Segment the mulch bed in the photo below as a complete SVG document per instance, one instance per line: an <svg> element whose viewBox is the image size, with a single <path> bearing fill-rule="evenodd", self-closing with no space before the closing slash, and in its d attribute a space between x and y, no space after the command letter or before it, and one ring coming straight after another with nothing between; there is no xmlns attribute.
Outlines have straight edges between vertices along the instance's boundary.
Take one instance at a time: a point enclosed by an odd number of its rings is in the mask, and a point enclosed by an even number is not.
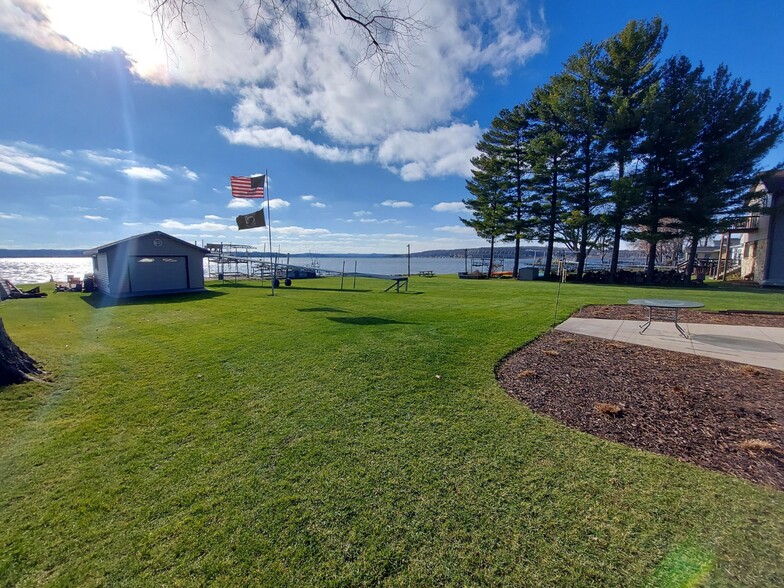
<svg viewBox="0 0 784 588"><path fill-rule="evenodd" d="M505 359L497 370L498 379L509 394L523 402L536 412L550 416L576 429L610 440L674 457L680 460L740 477L784 491L784 371L775 370L556 331L551 331ZM784 315L692 312L682 312L682 322L716 323L784 327ZM625 306L585 307L575 317L643 320L646 310Z"/></svg>

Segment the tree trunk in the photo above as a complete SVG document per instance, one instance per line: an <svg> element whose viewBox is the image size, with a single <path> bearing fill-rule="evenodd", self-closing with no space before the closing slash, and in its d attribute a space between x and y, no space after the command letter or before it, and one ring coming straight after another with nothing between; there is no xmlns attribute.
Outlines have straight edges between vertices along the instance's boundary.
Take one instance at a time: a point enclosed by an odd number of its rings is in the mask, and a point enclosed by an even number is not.
<svg viewBox="0 0 784 588"><path fill-rule="evenodd" d="M0 319L0 386L16 384L31 380L31 375L36 375L41 373L34 360L15 345L6 332L2 319Z"/></svg>
<svg viewBox="0 0 784 588"><path fill-rule="evenodd" d="M649 243L649 249L647 262L646 275L646 281L645 279L647 285L652 285L654 280L655 266L656 262L657 248L657 241L653 241Z"/></svg>
<svg viewBox="0 0 784 588"><path fill-rule="evenodd" d="M612 253L609 271L609 282L614 284L618 268L620 246L622 233L622 224L619 223L614 226Z"/></svg>
<svg viewBox="0 0 784 588"><path fill-rule="evenodd" d="M555 228L557 219L557 203L558 181L557 171L553 171L552 190L550 197L550 206L548 222L548 231L547 250L544 273L545 280L549 278L552 268L552 264L554 249Z"/></svg>
<svg viewBox="0 0 784 588"><path fill-rule="evenodd" d="M691 277L693 273L699 241L698 237L692 236L690 245L689 250L686 272L684 279L684 285L687 286L691 285Z"/></svg>
<svg viewBox="0 0 784 588"><path fill-rule="evenodd" d="M582 279L584 271L587 254L588 228L586 223L581 228L578 255L577 278L578 281Z"/></svg>
<svg viewBox="0 0 784 588"><path fill-rule="evenodd" d="M490 254L488 271L487 278L491 278L492 274L493 267L494 261L494 251L495 237L492 237L490 241Z"/></svg>

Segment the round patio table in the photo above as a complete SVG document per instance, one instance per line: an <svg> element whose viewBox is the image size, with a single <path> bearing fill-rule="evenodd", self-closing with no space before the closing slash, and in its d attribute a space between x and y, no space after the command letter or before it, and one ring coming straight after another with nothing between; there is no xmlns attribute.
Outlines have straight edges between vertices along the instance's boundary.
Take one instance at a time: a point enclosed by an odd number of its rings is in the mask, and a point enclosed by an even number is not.
<svg viewBox="0 0 784 588"><path fill-rule="evenodd" d="M688 334L684 331L678 323L678 314L680 309L689 308L700 308L705 305L701 302L681 300L661 299L631 299L626 302L632 305L644 306L648 308L648 321L640 326L640 334L644 333L652 323L653 315L653 308L657 309L674 310L674 324L680 335L687 339L689 338Z"/></svg>

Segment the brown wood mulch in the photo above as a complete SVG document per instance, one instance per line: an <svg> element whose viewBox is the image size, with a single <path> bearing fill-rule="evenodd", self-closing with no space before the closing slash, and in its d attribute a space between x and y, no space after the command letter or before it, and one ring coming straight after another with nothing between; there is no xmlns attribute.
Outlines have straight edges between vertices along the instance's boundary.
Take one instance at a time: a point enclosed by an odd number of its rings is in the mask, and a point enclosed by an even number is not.
<svg viewBox="0 0 784 588"><path fill-rule="evenodd" d="M508 357L497 367L498 380L509 393L536 412L550 416L576 429L604 438L740 477L784 491L784 371L775 370L556 331L551 331ZM715 323L784 327L784 315L775 315L689 311L681 314L682 322ZM642 320L647 312L643 308L624 306L585 307L575 317Z"/></svg>

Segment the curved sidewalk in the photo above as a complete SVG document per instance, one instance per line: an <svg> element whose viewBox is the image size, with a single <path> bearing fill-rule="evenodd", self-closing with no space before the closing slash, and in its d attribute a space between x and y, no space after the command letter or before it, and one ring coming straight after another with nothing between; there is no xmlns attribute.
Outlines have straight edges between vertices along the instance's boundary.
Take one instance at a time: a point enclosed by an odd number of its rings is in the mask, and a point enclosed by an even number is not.
<svg viewBox="0 0 784 588"><path fill-rule="evenodd" d="M572 317L557 326L555 330L679 352L688 353L784 371L784 328L690 323L678 323L690 335L689 339L680 336L672 322L660 322L654 321L644 334L639 334L641 321L576 318Z"/></svg>

